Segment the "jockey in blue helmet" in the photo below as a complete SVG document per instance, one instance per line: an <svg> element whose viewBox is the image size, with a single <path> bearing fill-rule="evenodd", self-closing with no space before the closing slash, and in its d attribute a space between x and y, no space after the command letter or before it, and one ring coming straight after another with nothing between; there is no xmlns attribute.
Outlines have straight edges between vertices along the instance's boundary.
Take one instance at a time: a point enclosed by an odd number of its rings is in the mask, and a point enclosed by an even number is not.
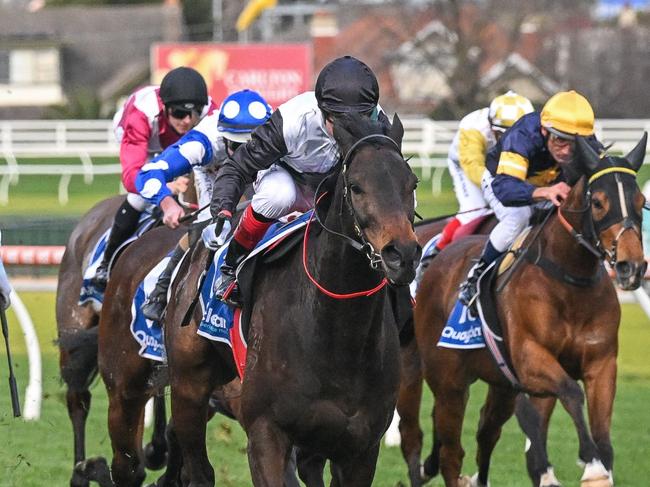
<svg viewBox="0 0 650 487"><path fill-rule="evenodd" d="M227 157L231 157L240 145L250 140L252 131L270 118L272 111L265 99L257 92L245 89L231 94L223 102L219 110L201 121L196 127L142 168L136 179L136 186L141 195L150 202L159 206L163 211L163 222L171 228L177 228L184 211L174 198L166 183L193 170L200 207L206 206L211 200L214 181L218 170ZM142 308L144 315L149 319L160 322L166 305L167 290L171 279L172 272L189 246L188 238L186 234L176 247L166 268L161 274L155 287ZM211 217L207 208L197 217L197 224Z"/></svg>

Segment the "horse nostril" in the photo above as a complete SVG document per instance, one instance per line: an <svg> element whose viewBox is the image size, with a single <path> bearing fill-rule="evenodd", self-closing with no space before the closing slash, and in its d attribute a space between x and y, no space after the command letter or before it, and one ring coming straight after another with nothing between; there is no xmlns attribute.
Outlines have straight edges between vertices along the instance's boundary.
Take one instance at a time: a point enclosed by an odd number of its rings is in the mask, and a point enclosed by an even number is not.
<svg viewBox="0 0 650 487"><path fill-rule="evenodd" d="M615 268L616 274L621 278L629 278L633 274L634 270L634 265L627 261L621 261L616 263Z"/></svg>
<svg viewBox="0 0 650 487"><path fill-rule="evenodd" d="M381 254L382 258L387 265L391 267L400 267L402 260L402 254L396 246L392 244L388 244L382 249Z"/></svg>

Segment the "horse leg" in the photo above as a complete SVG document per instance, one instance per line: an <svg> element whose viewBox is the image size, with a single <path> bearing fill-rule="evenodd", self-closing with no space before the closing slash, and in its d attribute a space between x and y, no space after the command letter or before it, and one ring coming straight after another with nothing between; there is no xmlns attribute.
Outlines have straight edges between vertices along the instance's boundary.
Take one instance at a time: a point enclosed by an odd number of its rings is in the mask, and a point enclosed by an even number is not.
<svg viewBox="0 0 650 487"><path fill-rule="evenodd" d="M549 421L557 398L529 398L522 393L517 396L515 412L520 427L527 437L526 456L528 472L534 487L559 487L560 483L555 476L553 468L548 460L546 444Z"/></svg>
<svg viewBox="0 0 650 487"><path fill-rule="evenodd" d="M68 414L73 427L74 443L74 464L76 465L85 459L85 426L91 403L91 394L88 389L82 390L75 390L68 388L66 395ZM89 481L84 477L77 470L73 470L73 474L70 483L70 487L89 487Z"/></svg>
<svg viewBox="0 0 650 487"><path fill-rule="evenodd" d="M591 432L599 451L601 460L608 471L611 479L613 467L613 450L610 437L610 431L613 405L616 388L616 357L609 357L596 367L591 367L584 379Z"/></svg>
<svg viewBox="0 0 650 487"><path fill-rule="evenodd" d="M248 453L249 465L254 487L282 487L287 464L291 453L291 442L286 434L270 421L263 417L259 417L246 428L248 439Z"/></svg>
<svg viewBox="0 0 650 487"><path fill-rule="evenodd" d="M522 382L532 391L543 394L548 393L555 394L571 417L578 434L579 444L579 457L586 465L585 472L581 481L581 487L609 486L609 476L601 461L598 449L591 436L583 414L584 394L579 384L568 375L554 357L543 348L529 343L520 350L520 354L525 354L526 359L520 361L520 367L516 367L519 372ZM538 365L544 363L544 368Z"/></svg>
<svg viewBox="0 0 650 487"><path fill-rule="evenodd" d="M146 445L144 449L145 464L148 469L155 470L161 469L165 464L167 460L167 444L165 436L166 426L166 415L164 387L154 397L154 427L151 442Z"/></svg>
<svg viewBox="0 0 650 487"><path fill-rule="evenodd" d="M326 458L298 448L296 457L298 473L300 478L307 487L324 487L323 473L326 461Z"/></svg>
<svg viewBox="0 0 650 487"><path fill-rule="evenodd" d="M192 487L213 486L215 481L214 472L208 458L206 444L206 429L209 412L208 402L214 387L213 368L217 366L210 361L201 361L188 366L181 362L180 357L170 362L171 384L171 398L173 428L181 448L184 474L188 476ZM203 344L197 340L196 357L205 357L202 352L209 349L209 344Z"/></svg>
<svg viewBox="0 0 650 487"><path fill-rule="evenodd" d="M166 438L167 452L167 464L165 472L152 487L181 487L182 483L181 476L182 468L183 464L182 459L182 452L173 425L173 417L167 425L165 437Z"/></svg>
<svg viewBox="0 0 650 487"><path fill-rule="evenodd" d="M485 403L481 410L479 425L476 438L478 446L476 457L478 468L478 473L477 478L472 480L472 485L476 485L476 487L484 487L488 485L488 475L491 456L495 446L501 434L503 424L512 416L515 406L515 400L517 393L511 389L490 385Z"/></svg>
<svg viewBox="0 0 650 487"><path fill-rule="evenodd" d="M379 451L379 444L363 455L358 456L352 459L348 459L344 462L339 461L330 463L330 468L332 476L331 487L370 487L374 478Z"/></svg>
<svg viewBox="0 0 650 487"><path fill-rule="evenodd" d="M402 375L396 408L400 418L399 423L399 428L401 439L400 445L403 457L407 464L411 487L419 487L422 483L423 471L420 463L423 433L419 423L419 417L421 402L423 380L416 340L412 340L408 345L401 350ZM434 466L429 462L429 468L426 474L429 479L438 473L438 463L436 454Z"/></svg>
<svg viewBox="0 0 650 487"><path fill-rule="evenodd" d="M469 395L468 386L462 387L447 387L443 389L434 389L435 405L433 412L433 420L435 432L439 441L439 462L441 472L447 487L458 487L464 453L461 443L462 424Z"/></svg>
<svg viewBox="0 0 650 487"><path fill-rule="evenodd" d="M120 390L109 390L109 398L108 423L113 452L113 458L111 466L112 477L116 486L140 486L146 475L142 459L141 445L143 429L144 409L148 396L140 395L127 399Z"/></svg>

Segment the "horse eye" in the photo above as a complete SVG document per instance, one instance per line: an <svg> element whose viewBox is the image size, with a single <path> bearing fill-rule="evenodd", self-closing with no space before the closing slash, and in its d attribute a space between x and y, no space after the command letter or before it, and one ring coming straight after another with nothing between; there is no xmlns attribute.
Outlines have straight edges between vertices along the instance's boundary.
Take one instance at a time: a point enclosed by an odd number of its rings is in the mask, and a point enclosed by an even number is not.
<svg viewBox="0 0 650 487"><path fill-rule="evenodd" d="M359 194L363 193L363 191L360 186L359 186L356 184L350 184L350 188L351 192L358 195Z"/></svg>
<svg viewBox="0 0 650 487"><path fill-rule="evenodd" d="M592 198L592 204L596 210L597 209L600 210L604 208L603 204L602 203L599 199L594 198L593 200Z"/></svg>

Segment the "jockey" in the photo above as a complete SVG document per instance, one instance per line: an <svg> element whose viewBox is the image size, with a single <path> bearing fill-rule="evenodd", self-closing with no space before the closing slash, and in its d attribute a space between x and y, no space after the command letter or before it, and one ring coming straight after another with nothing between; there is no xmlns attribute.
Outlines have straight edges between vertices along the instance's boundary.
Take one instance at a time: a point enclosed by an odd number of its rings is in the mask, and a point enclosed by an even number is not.
<svg viewBox="0 0 650 487"><path fill-rule="evenodd" d="M508 92L493 99L489 106L472 112L462 118L449 150L447 162L453 181L454 190L459 204L459 214L448 222L428 259L432 259L446 246L452 241L455 233L459 227L491 212L481 192L481 181L485 167L485 161L488 151L494 147L501 135L523 115L533 112L534 108L528 99L512 91Z"/></svg>
<svg viewBox="0 0 650 487"><path fill-rule="evenodd" d="M541 112L534 112L523 116L502 137L488 155L481 183L484 198L493 210L499 222L492 231L479 259L469 271L467 279L460 286L459 299L465 306L471 306L477 291L477 281L486 268L509 248L519 233L528 225L535 201L548 200L558 207L568 195L571 188L567 182L571 183L568 164L572 161L576 136L589 137L588 141L597 151L603 148L594 136L594 112L587 99L574 91L558 92L548 100Z"/></svg>
<svg viewBox="0 0 650 487"><path fill-rule="evenodd" d="M327 174L336 169L340 157L338 145L333 137L333 125L337 114L356 112L377 119L384 124L390 125L387 116L378 108L379 89L376 77L368 66L354 57L345 56L336 59L324 67L318 77L314 91L300 94L280 106L273 114L268 122L254 131L251 141L242 146L232 157L227 159L215 182L211 208L215 223L206 229L212 234L203 233L207 246L215 245L229 233L232 214L246 184L255 181L251 205L246 209L233 235L221 271L221 275L215 284L215 296L234 304L240 304L235 281L235 271L238 265L252 250L275 220L294 211L305 211L313 207L313 198L316 186Z"/></svg>
<svg viewBox="0 0 650 487"><path fill-rule="evenodd" d="M136 230L141 212L148 206L146 200L139 195L135 186L135 179L138 172L152 155L158 153L175 142L198 123L205 116L215 110L216 106L207 93L207 88L203 77L194 69L187 67L180 67L169 71L163 79L160 86L148 86L139 89L132 94L114 117L113 122L116 138L120 144L120 160L122 167L122 182L128 193L126 200L117 211L102 260L92 281L93 286L101 291L105 288L108 277L108 267L117 248Z"/></svg>
<svg viewBox="0 0 650 487"><path fill-rule="evenodd" d="M11 286L9 282L8 278L3 265L2 259L0 259L0 311L5 310L10 306L10 302ZM0 246L1 244L1 232L0 234Z"/></svg>
<svg viewBox="0 0 650 487"><path fill-rule="evenodd" d="M144 165L136 177L135 184L141 196L149 202L160 206L164 213L163 221L169 228L177 228L184 211L174 198L166 183L179 176L194 170L200 208L210 203L214 178L226 157L233 155L237 147L249 140L253 129L267 121L271 115L271 108L263 97L253 90L242 90L228 96L218 111L206 117L192 130L150 162ZM158 322L162 319L167 300L167 292L173 271L190 245L186 234L180 241L173 253L165 269L159 277L155 287L142 308L145 317ZM209 208L199 214L197 222L206 220L210 218Z"/></svg>

